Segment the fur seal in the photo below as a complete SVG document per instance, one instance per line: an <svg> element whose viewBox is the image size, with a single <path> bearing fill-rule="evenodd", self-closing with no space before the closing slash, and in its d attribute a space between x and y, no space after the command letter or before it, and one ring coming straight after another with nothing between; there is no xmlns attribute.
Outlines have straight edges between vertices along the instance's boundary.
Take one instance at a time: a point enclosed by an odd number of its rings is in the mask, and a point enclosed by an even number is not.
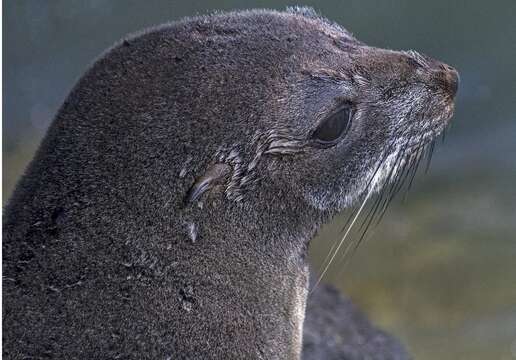
<svg viewBox="0 0 516 360"><path fill-rule="evenodd" d="M201 16L158 27L121 41L93 64L67 97L8 205L4 222L3 262L4 318L3 353L6 358L232 359L296 359L300 357L308 278L305 249L320 226L341 210L394 181L420 150L445 128L453 112L453 101L459 79L455 69L418 53L386 50L367 46L344 29L304 8L285 12L257 10Z"/></svg>

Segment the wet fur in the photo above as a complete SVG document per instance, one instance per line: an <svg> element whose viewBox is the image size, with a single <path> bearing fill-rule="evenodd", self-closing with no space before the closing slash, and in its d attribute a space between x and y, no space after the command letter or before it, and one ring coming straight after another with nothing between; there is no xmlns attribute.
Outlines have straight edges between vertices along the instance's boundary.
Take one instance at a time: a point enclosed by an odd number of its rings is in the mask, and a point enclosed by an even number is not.
<svg viewBox="0 0 516 360"><path fill-rule="evenodd" d="M299 315L307 283L306 248L317 229L337 212L355 202L368 187L370 175L382 159L396 129L409 128L418 133L438 133L451 113L445 111L446 91L430 80L437 76L430 66L415 65L414 55L368 47L351 36L347 31L305 9L290 12L250 11L193 18L162 26L123 40L99 59L83 76L64 103L6 209L3 246L4 296L3 357L200 359L215 358L297 359L301 352ZM340 98L357 102L355 120L345 140L332 149L315 148L307 139L317 123L335 108ZM416 119L435 122L429 131L417 123ZM410 137L398 137L401 145ZM199 183L206 185L197 193Z"/></svg>

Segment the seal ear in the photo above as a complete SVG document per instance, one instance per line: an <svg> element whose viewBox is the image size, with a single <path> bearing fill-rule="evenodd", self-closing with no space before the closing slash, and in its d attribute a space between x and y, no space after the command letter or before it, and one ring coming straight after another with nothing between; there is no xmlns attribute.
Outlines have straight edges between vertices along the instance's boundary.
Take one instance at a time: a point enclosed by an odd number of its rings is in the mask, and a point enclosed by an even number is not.
<svg viewBox="0 0 516 360"><path fill-rule="evenodd" d="M200 177L196 180L189 190L186 197L184 201L185 205L186 205L198 199L202 194L211 189L216 185L221 183L225 179L227 174L229 174L230 170L230 165L217 163L213 165Z"/></svg>

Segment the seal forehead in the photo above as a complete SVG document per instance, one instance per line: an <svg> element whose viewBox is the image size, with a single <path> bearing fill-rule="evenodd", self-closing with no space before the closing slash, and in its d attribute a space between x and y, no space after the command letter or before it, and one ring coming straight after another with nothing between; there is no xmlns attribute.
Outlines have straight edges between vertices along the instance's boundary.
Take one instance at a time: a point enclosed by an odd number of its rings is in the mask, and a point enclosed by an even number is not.
<svg viewBox="0 0 516 360"><path fill-rule="evenodd" d="M301 17L306 21L312 24L320 31L338 42L358 42L349 31L344 28L338 24L333 22L322 16L318 14L313 8L309 7L302 7L297 6L293 7L288 7L285 14L290 14L295 15Z"/></svg>

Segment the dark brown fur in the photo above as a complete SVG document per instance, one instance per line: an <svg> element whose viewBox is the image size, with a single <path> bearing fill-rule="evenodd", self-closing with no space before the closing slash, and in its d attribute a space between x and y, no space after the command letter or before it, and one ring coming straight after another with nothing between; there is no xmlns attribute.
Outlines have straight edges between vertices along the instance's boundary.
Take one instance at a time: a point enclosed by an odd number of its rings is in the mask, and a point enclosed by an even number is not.
<svg viewBox="0 0 516 360"><path fill-rule="evenodd" d="M308 276L305 259L307 246L317 229L337 212L359 200L371 186L379 187L390 179L386 159L414 144L427 142L443 129L451 115L453 101L453 69L419 54L390 51L366 46L339 27L307 11L295 12L249 11L194 18L156 28L122 41L103 56L83 76L64 103L5 211L3 248L4 294L3 352L6 359L38 358L209 359L298 359ZM308 139L316 126L344 100L354 105L354 117L349 131L337 145L327 148L315 147Z"/></svg>

